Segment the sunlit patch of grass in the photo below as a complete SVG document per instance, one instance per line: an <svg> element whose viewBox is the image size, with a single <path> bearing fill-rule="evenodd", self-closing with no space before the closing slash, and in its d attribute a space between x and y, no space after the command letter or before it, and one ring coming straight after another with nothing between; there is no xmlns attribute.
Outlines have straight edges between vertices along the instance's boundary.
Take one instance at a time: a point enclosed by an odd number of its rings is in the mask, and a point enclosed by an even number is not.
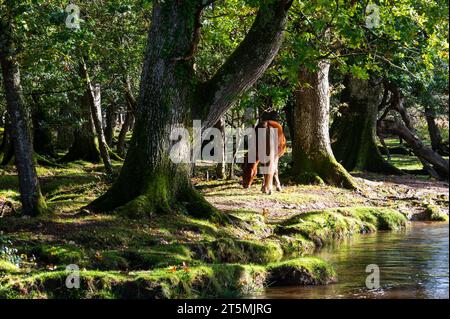
<svg viewBox="0 0 450 319"><path fill-rule="evenodd" d="M404 170L420 170L424 167L423 166L420 161L416 156L398 155L391 155L391 159L389 162L398 168ZM387 156L386 159L387 161Z"/></svg>

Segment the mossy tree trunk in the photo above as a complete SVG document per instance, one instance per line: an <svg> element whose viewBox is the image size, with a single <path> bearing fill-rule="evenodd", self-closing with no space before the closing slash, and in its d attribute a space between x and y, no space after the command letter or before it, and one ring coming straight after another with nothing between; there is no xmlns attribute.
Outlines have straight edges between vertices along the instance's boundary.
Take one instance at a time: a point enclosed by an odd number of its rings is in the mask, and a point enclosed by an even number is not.
<svg viewBox="0 0 450 319"><path fill-rule="evenodd" d="M11 123L11 135L14 145L15 163L18 171L20 196L22 205L22 212L24 215L37 216L43 213L46 208L46 204L42 195L33 159L33 150L30 126L30 114L26 107L22 91L19 65L15 55L16 48L13 42L12 24L13 18L10 16L11 12L5 12L2 18L6 21L0 21L0 65L1 65L7 108Z"/></svg>
<svg viewBox="0 0 450 319"><path fill-rule="evenodd" d="M316 70L311 70L305 67L301 68L299 75L299 83L300 87L296 93L296 100L293 109L293 115L291 120L293 123L293 155L293 164L292 171L293 179L298 182L307 183L325 183L341 187L353 189L357 187L353 178L335 159L331 147L329 133L329 112L330 104L328 75L330 66L328 61L325 60L318 63Z"/></svg>
<svg viewBox="0 0 450 319"><path fill-rule="evenodd" d="M191 164L176 164L168 157L171 145L170 133L181 124L191 128L191 119L204 119L204 128L214 125L244 90L253 84L269 65L281 45L282 32L286 21L287 12L291 4L290 0L263 0L254 24L245 39L228 60L208 82L200 84L195 75L192 58L195 53L201 28L200 17L206 1L175 1L155 2L153 7L152 24L150 29L142 75L134 129L127 155L119 177L108 192L90 204L88 208L95 211L110 211L115 209L128 215L141 216L178 209L187 211L194 216L209 218L223 218L199 193L194 190L191 181Z"/></svg>
<svg viewBox="0 0 450 319"><path fill-rule="evenodd" d="M345 88L342 94L341 102L345 103L345 107L341 108L341 115L335 118L331 127L332 149L337 160L348 170L366 170L372 172L392 174L401 174L402 172L383 159L376 142L376 129L379 103L381 94L381 85L376 83L372 80L364 80L351 76L347 76L344 82Z"/></svg>

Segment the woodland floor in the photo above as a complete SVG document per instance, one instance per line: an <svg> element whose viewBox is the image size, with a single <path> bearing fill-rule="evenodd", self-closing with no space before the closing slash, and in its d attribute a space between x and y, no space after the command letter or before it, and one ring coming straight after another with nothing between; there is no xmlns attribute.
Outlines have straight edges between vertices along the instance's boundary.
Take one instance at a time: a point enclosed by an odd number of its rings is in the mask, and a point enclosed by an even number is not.
<svg viewBox="0 0 450 319"><path fill-rule="evenodd" d="M257 293L269 284L323 284L336 279L333 270L323 261L307 257L316 247L349 235L378 230L393 230L406 226L406 219L420 218L442 220L448 219L449 203L448 183L432 180L424 176L386 176L359 172L353 173L360 187L360 191L351 191L325 186L285 186L283 191L268 195L261 194L259 181L248 190L241 188L239 180L223 181L206 181L201 178L208 167L202 168L194 180L196 186L214 206L235 217L233 224L220 225L191 217L180 212L169 216L155 214L144 220L132 220L112 214L91 214L81 208L109 188L110 182L102 171L102 166L83 162L77 162L57 167L38 167L43 192L47 200L51 213L36 220L18 216L19 196L14 167L8 167L0 171L0 209L5 206L0 223L0 298L128 298L159 298L239 296ZM83 289L74 291L64 288L67 264L76 264L81 269ZM115 162L115 169L119 170L121 163Z"/></svg>

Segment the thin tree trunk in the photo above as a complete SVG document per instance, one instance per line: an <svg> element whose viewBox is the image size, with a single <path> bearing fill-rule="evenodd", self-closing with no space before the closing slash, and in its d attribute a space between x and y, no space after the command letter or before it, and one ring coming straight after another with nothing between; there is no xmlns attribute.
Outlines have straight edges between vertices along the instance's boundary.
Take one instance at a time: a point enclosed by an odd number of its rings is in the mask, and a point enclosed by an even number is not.
<svg viewBox="0 0 450 319"><path fill-rule="evenodd" d="M135 111L137 106L137 102L132 92L130 80L128 76L124 76L124 80L125 98L127 107L125 117L124 123L123 123L118 137L117 148L118 154L123 157L125 154L125 144L126 134L132 129L134 118Z"/></svg>
<svg viewBox="0 0 450 319"><path fill-rule="evenodd" d="M0 21L0 38L0 62L2 71L7 107L11 122L11 135L14 143L15 161L18 173L20 195L22 206L22 212L24 215L37 216L43 213L46 208L46 204L42 195L33 159L33 151L30 127L30 117L27 111L22 93L19 65L14 55L14 47L12 41L12 29L10 24L5 25L5 21Z"/></svg>
<svg viewBox="0 0 450 319"><path fill-rule="evenodd" d="M332 185L353 189L357 188L356 184L352 177L335 159L331 149L329 133L329 112L330 104L328 74L330 65L328 61L322 61L318 63L317 71L311 71L305 67L300 70L299 75L300 88L296 93L296 104L293 111L293 177L295 181L306 183L326 183Z"/></svg>
<svg viewBox="0 0 450 319"><path fill-rule="evenodd" d="M106 113L106 125L104 130L105 138L107 144L110 148L113 147L113 141L115 129L117 121L117 114L114 109L112 105L111 105L107 108Z"/></svg>
<svg viewBox="0 0 450 319"><path fill-rule="evenodd" d="M221 161L217 163L216 168L216 178L219 179L224 179L226 175L226 164L225 143L225 122L223 117L221 117L215 126L221 132L222 138L224 142L223 145L224 147L222 153Z"/></svg>
<svg viewBox="0 0 450 319"><path fill-rule="evenodd" d="M82 160L94 163L99 163L101 159L95 135L95 130L90 109L89 97L86 91L85 94L78 98L80 105L80 116L83 122L81 126L75 128L73 142L68 151L61 160L63 162L68 162Z"/></svg>
<svg viewBox="0 0 450 319"><path fill-rule="evenodd" d="M357 169L380 173L397 174L402 174L402 171L393 166L383 159L376 142L376 129L379 101L381 93L380 88L372 82L374 81L358 79L351 76L347 76L344 82L345 86L341 99L347 106L341 109L342 114L334 119L331 129L331 136L333 141L332 148L336 159L349 171Z"/></svg>
<svg viewBox="0 0 450 319"><path fill-rule="evenodd" d="M128 108L126 113L125 115L125 119L118 136L117 145L117 150L118 154L122 157L125 156L125 146L126 134L130 131L131 123L132 125L133 114L132 110Z"/></svg>
<svg viewBox="0 0 450 319"><path fill-rule="evenodd" d="M101 107L101 95L100 86L92 84L88 73L86 64L84 60L81 63L81 71L85 82L88 99L90 107L91 115L94 125L97 136L98 143L101 157L105 167L106 172L109 174L113 173L111 162L109 154L109 149L106 142L103 130L102 122Z"/></svg>
<svg viewBox="0 0 450 319"><path fill-rule="evenodd" d="M91 109L92 101L92 94L87 87L84 91L84 95L77 97L79 105L80 104L78 117L81 118L82 122L81 126L77 126L74 131L74 135L73 142L68 151L61 160L63 162L68 162L82 160L94 163L98 163L101 161L101 157L98 144L98 139L96 138L94 121ZM82 62L79 65L79 76L82 81L86 81Z"/></svg>

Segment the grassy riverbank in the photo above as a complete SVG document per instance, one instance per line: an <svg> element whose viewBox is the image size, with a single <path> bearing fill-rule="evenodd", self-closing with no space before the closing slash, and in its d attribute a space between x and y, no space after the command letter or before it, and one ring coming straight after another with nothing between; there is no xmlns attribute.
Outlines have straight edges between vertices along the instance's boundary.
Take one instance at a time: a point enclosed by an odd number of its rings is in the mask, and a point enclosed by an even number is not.
<svg viewBox="0 0 450 319"><path fill-rule="evenodd" d="M242 296L259 293L267 286L286 285L325 284L336 279L333 269L324 261L307 256L317 247L347 236L379 230L394 230L406 226L409 207L425 212L431 202L442 213L448 210L448 192L423 194L416 199L406 200L389 200L387 196L394 196L389 183L383 181L383 186L373 186L380 181L357 178L362 190L355 192L322 186L287 186L283 192L268 196L260 195L258 185L249 190L243 190L236 181L195 181L208 200L233 218L231 223L220 224L190 217L181 212L168 215L155 214L146 219L132 220L113 214L92 214L81 208L108 188L109 182L99 166L80 162L65 166L50 168L39 167L42 187L49 204L49 214L37 220L20 218L14 211L6 206L0 225L0 298L189 298ZM6 203L18 208L18 193L14 169L8 169L0 178L0 207ZM65 284L68 274L66 265L76 264L80 270L80 289L67 289Z"/></svg>

